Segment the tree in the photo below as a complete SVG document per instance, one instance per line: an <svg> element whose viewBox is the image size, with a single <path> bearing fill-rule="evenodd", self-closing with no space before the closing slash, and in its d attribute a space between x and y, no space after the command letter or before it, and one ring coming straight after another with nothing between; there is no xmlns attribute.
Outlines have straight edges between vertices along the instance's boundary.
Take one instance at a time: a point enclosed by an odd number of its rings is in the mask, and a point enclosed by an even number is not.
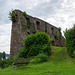
<svg viewBox="0 0 75 75"><path fill-rule="evenodd" d="M71 57L75 57L75 24L71 29L67 30L66 28L66 31L64 33L66 40L66 45L68 52Z"/></svg>
<svg viewBox="0 0 75 75"><path fill-rule="evenodd" d="M6 59L6 53L3 51L2 57L3 55L3 60Z"/></svg>
<svg viewBox="0 0 75 75"><path fill-rule="evenodd" d="M20 57L25 57L23 58L28 57L35 56L39 54L40 53L44 53L48 55L50 55L51 52L50 39L48 35L48 34L40 32L41 33L32 34L26 37L26 40L24 42L24 48L20 51L19 56Z"/></svg>
<svg viewBox="0 0 75 75"><path fill-rule="evenodd" d="M2 53L0 53L0 60L2 60Z"/></svg>

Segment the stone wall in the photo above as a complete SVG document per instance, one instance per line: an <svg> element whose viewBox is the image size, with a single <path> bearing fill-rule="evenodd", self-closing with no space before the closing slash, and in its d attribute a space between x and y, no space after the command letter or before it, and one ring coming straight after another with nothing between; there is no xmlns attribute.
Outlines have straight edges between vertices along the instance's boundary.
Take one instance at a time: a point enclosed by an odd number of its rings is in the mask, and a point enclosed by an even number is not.
<svg viewBox="0 0 75 75"><path fill-rule="evenodd" d="M10 53L11 57L13 57L18 54L21 49L23 48L24 42L24 41L26 37L27 36L31 34L37 32L41 32L39 31L43 32L46 32L50 37L51 38L53 39L52 44L54 46L65 46L65 42L64 44L65 40L62 36L61 33L58 28L44 21L34 17L27 15L27 17L25 18L22 11L18 10L15 10L16 17L15 18L16 21L14 22L12 22L12 26L11 41L11 46ZM56 39L54 36L57 32L58 37Z"/></svg>

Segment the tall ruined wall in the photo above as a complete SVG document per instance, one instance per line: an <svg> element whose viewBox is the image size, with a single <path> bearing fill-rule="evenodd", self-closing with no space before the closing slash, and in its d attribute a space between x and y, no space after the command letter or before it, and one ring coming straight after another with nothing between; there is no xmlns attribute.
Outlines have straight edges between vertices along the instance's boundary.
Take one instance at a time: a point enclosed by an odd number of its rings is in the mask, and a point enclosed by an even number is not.
<svg viewBox="0 0 75 75"><path fill-rule="evenodd" d="M65 40L62 36L60 30L56 27L44 21L34 17L32 17L28 15L27 16L26 18L24 17L23 12L19 10L15 10L16 17L15 18L16 21L12 23L12 27L11 40L11 46L10 53L11 57L13 57L18 54L21 49L23 48L24 42L24 41L26 37L27 36L31 34L37 32L41 32L39 31L43 32L45 32L51 37L49 38L53 38L52 45L57 46L64 46L65 45L64 42ZM56 39L54 36L57 32L58 36Z"/></svg>

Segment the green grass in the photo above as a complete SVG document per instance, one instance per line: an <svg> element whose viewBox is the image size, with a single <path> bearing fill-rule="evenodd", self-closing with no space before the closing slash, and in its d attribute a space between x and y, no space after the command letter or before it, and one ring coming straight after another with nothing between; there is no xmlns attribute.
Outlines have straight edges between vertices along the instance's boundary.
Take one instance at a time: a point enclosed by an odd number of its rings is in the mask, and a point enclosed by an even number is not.
<svg viewBox="0 0 75 75"><path fill-rule="evenodd" d="M13 66L7 67L9 68L1 69L0 70L0 75L74 75L75 73L75 65L74 61L75 63L74 59L72 59L67 55L69 54L65 54L66 50L66 48L64 47L56 47L52 46L52 55L50 57L49 61L43 63L37 64L31 64L31 63L27 66L26 67L24 66L18 67L15 71L15 68L13 71ZM62 52L62 57L60 60L59 56L61 50ZM53 60L50 60L51 59Z"/></svg>

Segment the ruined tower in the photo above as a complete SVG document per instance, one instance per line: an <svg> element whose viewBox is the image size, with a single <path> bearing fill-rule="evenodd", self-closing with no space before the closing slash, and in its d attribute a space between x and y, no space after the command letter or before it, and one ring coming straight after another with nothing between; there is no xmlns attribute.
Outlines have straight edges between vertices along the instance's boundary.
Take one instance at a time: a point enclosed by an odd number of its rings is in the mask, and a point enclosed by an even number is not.
<svg viewBox="0 0 75 75"><path fill-rule="evenodd" d="M44 21L34 17L27 15L27 17L24 17L24 15L22 11L18 10L14 10L15 14L15 22L12 22L12 26L11 41L11 46L10 53L11 57L12 57L16 56L23 47L25 38L29 35L34 33L42 31L40 32L46 32L50 37L51 38L53 39L52 44L54 46L64 46L65 45L64 42L65 40L61 34L60 30L58 30L60 29Z"/></svg>

